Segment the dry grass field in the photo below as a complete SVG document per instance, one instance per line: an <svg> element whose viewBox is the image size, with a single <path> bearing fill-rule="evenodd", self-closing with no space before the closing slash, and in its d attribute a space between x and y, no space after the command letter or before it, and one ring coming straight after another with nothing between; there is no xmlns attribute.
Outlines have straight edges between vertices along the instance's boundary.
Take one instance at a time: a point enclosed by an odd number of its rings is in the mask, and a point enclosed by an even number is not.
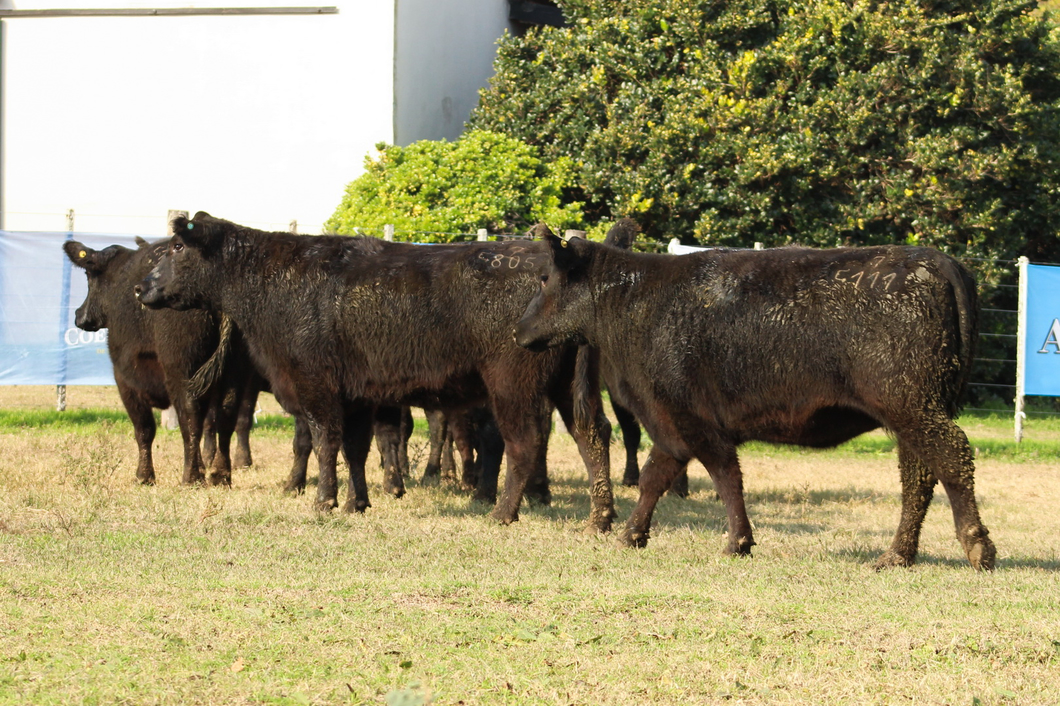
<svg viewBox="0 0 1060 706"><path fill-rule="evenodd" d="M512 527L497 527L455 487L423 487L414 478L400 501L381 495L377 457L370 458L372 506L365 516L314 513L308 497L285 497L278 489L288 469L290 433L282 416L266 416L252 439L255 466L235 473L232 489L180 487L180 433L160 431L156 444L157 486L135 484L135 445L112 388L72 388L66 416L50 414L55 391L45 388L0 388L0 529L0 704L969 704L1060 704L1060 429L1044 423L1028 428L1031 445L1015 452L1005 423L971 417L962 422L979 451L976 495L999 552L997 571L983 575L969 569L954 538L950 511L941 490L928 515L916 568L875 573L870 564L889 543L899 515L899 489L895 455L882 434L831 452L815 452L754 446L742 452L748 503L758 542L753 559L721 558L725 520L703 469L693 467L690 499L663 498L647 550L618 549L613 537L584 534L588 485L572 441L556 435L548 452L555 500L550 508L526 507ZM419 430L410 444L417 478L422 469L427 437ZM627 518L637 491L617 488L619 518Z"/></svg>

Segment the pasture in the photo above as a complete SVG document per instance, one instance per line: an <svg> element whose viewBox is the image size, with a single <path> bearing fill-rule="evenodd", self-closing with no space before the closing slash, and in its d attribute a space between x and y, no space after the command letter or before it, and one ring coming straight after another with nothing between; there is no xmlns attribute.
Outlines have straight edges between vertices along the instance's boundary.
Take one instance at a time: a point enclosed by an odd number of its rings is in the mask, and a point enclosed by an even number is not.
<svg viewBox="0 0 1060 706"><path fill-rule="evenodd" d="M584 467L569 435L554 435L548 451L554 504L523 509L518 524L501 528L456 488L419 485L427 444L422 418L409 446L415 474L402 500L383 495L376 451L368 461L372 506L365 516L314 513L310 496L286 497L279 490L289 471L291 427L270 398L252 439L255 467L234 472L232 489L180 487L180 433L160 430L156 442L157 486L136 485L133 433L112 388L71 388L69 412L54 414L53 388L0 388L0 704L117 703L140 704L775 704L1060 704L1060 422L1032 419L1023 449L1014 449L1009 417L968 416L959 421L977 450L976 495L999 554L996 572L972 572L953 536L952 514L940 488L927 515L916 567L875 573L870 565L892 540L900 508L897 462L889 439L874 433L828 453L754 445L741 451L748 507L758 543L752 559L723 558L725 515L702 468L692 466L690 499L663 498L656 513L651 543L643 551L617 548L614 537L585 534L589 503ZM619 523L628 518L637 490L615 486ZM621 444L612 444L612 477L620 477Z"/></svg>

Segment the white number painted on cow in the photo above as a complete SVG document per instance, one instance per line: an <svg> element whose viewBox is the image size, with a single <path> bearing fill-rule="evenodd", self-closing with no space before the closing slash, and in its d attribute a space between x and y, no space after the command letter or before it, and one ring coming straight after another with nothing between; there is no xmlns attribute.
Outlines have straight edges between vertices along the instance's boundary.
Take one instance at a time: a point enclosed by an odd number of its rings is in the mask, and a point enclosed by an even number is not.
<svg viewBox="0 0 1060 706"><path fill-rule="evenodd" d="M850 268L838 270L832 275L835 280L852 283L856 286L860 286L864 282L867 289L880 288L887 293L898 277L898 273L892 272L885 274L877 270L870 272L884 262L884 256L878 256L870 261L864 269Z"/></svg>
<svg viewBox="0 0 1060 706"><path fill-rule="evenodd" d="M478 252L477 259L490 269L500 269L505 268L510 270L527 269L534 267L537 263L538 254L524 255L526 248L520 246L511 249L511 254L500 253L488 251Z"/></svg>

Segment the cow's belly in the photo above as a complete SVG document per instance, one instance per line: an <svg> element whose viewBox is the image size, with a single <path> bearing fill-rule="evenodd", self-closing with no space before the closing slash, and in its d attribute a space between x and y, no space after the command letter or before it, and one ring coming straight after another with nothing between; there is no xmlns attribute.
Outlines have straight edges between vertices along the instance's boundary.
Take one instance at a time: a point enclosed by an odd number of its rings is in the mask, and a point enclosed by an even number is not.
<svg viewBox="0 0 1060 706"><path fill-rule="evenodd" d="M831 406L814 409L790 410L780 410L746 419L734 426L741 441L755 440L820 448L830 448L845 442L861 434L878 428L882 425L875 419L861 411L848 407Z"/></svg>

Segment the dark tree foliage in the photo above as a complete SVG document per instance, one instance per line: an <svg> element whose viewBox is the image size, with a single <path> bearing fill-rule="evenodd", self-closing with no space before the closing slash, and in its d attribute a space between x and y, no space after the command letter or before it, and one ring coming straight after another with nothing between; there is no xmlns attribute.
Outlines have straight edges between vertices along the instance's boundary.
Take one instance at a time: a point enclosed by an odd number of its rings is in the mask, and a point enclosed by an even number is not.
<svg viewBox="0 0 1060 706"><path fill-rule="evenodd" d="M810 3L792 0L654 0L629 4L601 0L563 0L569 27L540 29L502 43L494 75L471 124L512 135L540 148L546 159L573 157L589 220L633 214L650 236L725 245L802 243L821 246L904 242L931 245L961 255L1058 261L1060 115L1060 46L1030 0L828 0Z"/></svg>
<svg viewBox="0 0 1060 706"><path fill-rule="evenodd" d="M800 244L815 245L906 243L930 245L967 259L982 283L985 333L1014 332L1012 317L989 309L1015 309L1012 266L1004 261L1026 254L1033 261L1060 262L1060 42L1033 0L650 0L625 4L608 0L560 0L570 26L540 29L502 41L490 87L484 91L471 125L509 134L539 148L545 159L573 158L577 196L590 223L627 214L639 220L647 237L729 246ZM1014 341L994 335L981 340L981 358L1012 359ZM981 362L974 377L1006 385L1013 379L1012 364Z"/></svg>

